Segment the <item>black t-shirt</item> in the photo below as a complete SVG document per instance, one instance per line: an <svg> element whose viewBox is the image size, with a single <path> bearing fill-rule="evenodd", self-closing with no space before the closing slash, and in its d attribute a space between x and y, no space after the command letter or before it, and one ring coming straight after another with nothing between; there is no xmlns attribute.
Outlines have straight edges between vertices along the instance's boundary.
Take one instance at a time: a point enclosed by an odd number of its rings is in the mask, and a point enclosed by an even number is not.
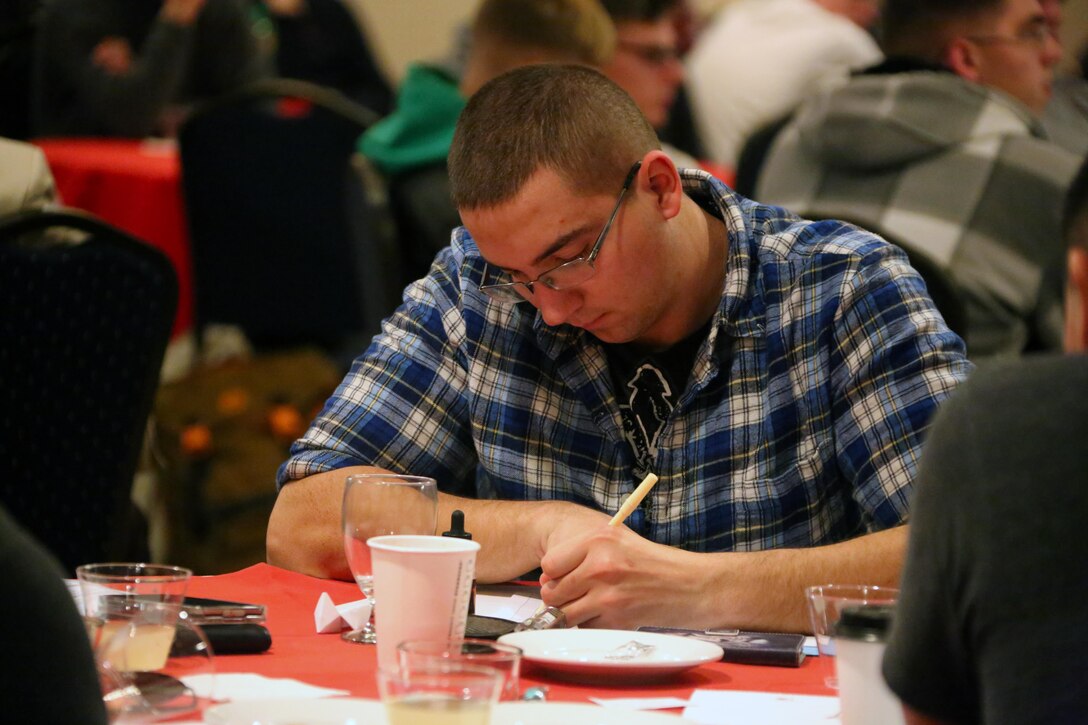
<svg viewBox="0 0 1088 725"><path fill-rule="evenodd" d="M1088 689L1084 685L1084 652L1088 645L1088 538L1084 531L1088 515L1088 357L1045 358L982 369L941 409L927 439L912 507L910 542L893 633L884 659L884 674L894 692L916 711L950 722L1022 725L1085 722L1088 717Z"/></svg>
<svg viewBox="0 0 1088 725"><path fill-rule="evenodd" d="M658 438L689 379L696 355L709 330L709 321L701 329L667 349L654 352L636 344L605 345L617 400L623 421L625 435L632 448L636 464L636 476L640 478L654 470Z"/></svg>

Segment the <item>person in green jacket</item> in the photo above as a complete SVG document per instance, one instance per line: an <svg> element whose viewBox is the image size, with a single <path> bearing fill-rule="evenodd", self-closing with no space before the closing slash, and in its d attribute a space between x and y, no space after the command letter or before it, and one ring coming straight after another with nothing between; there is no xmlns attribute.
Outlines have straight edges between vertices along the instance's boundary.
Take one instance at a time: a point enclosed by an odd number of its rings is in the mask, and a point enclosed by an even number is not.
<svg viewBox="0 0 1088 725"><path fill-rule="evenodd" d="M368 130L360 139L359 150L387 179L391 206L400 242L406 283L425 275L436 252L449 244L452 229L460 225L460 218L449 196L446 161L456 121L468 97L490 79L516 67L540 63L574 63L598 67L611 57L616 37L612 21L596 0L484 0L471 25L468 53L460 79L438 64L418 63L410 67L399 89L395 111Z"/></svg>

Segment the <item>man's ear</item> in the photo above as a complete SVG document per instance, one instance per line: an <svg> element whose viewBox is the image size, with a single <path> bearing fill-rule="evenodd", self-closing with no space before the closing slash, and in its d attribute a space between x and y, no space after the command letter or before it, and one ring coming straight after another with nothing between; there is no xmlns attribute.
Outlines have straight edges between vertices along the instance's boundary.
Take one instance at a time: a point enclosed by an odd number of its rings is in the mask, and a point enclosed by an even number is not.
<svg viewBox="0 0 1088 725"><path fill-rule="evenodd" d="M1088 351L1088 248L1074 247L1069 250L1067 257L1067 285L1065 309L1065 335L1064 346L1067 352L1081 352Z"/></svg>
<svg viewBox="0 0 1088 725"><path fill-rule="evenodd" d="M949 43L944 52L943 63L957 75L969 81L980 83L982 74L980 64L982 60L978 52L978 46L962 36L955 36Z"/></svg>
<svg viewBox="0 0 1088 725"><path fill-rule="evenodd" d="M652 150L643 157L641 169L638 173L636 182L643 189L652 192L657 199L657 205L665 219L670 219L676 216L680 211L683 194L682 184L677 168L671 159L662 150Z"/></svg>

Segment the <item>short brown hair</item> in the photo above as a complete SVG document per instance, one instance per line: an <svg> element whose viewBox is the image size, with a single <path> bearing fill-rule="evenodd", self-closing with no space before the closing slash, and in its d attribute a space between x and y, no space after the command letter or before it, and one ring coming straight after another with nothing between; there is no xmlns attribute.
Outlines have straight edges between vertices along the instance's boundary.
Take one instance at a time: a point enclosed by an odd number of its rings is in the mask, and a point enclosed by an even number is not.
<svg viewBox="0 0 1088 725"><path fill-rule="evenodd" d="M600 65L609 60L614 50L615 30L611 20L597 0L484 0L474 18L472 29L474 43L483 42L492 43L511 48L540 50L562 58L568 62Z"/></svg>
<svg viewBox="0 0 1088 725"><path fill-rule="evenodd" d="M655 22L675 10L678 0L601 0L601 4L615 23L636 22Z"/></svg>
<svg viewBox="0 0 1088 725"><path fill-rule="evenodd" d="M881 43L883 51L889 56L907 56L935 63L941 63L947 46L957 32L957 28L986 14L999 11L1007 0L886 0L881 15Z"/></svg>
<svg viewBox="0 0 1088 725"><path fill-rule="evenodd" d="M472 96L457 123L448 159L452 201L461 209L489 208L513 199L527 179L539 169L548 168L560 175L573 189L585 194L613 192L633 163L660 145L656 134L629 95L595 69L571 65L534 65L516 69L493 79Z"/></svg>

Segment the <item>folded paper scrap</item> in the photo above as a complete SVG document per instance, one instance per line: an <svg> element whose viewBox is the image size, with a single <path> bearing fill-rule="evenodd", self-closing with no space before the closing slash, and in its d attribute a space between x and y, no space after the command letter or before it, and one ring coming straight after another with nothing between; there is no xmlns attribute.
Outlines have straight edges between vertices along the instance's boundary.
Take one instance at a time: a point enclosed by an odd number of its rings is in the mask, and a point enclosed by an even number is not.
<svg viewBox="0 0 1088 725"><path fill-rule="evenodd" d="M314 611L315 628L317 633L321 634L340 633L343 629L348 628L355 630L362 628L369 619L372 605L369 599L364 599L336 606L327 592L323 592L320 596Z"/></svg>
<svg viewBox="0 0 1088 725"><path fill-rule="evenodd" d="M316 632L321 633L340 633L346 626L354 630L363 627L370 615L370 602L365 599L340 605L333 604L331 597L325 592L318 599L314 614ZM540 605L540 599L518 595L499 595L477 594L476 601L476 614L482 617L490 617L515 622L521 622L532 615Z"/></svg>

